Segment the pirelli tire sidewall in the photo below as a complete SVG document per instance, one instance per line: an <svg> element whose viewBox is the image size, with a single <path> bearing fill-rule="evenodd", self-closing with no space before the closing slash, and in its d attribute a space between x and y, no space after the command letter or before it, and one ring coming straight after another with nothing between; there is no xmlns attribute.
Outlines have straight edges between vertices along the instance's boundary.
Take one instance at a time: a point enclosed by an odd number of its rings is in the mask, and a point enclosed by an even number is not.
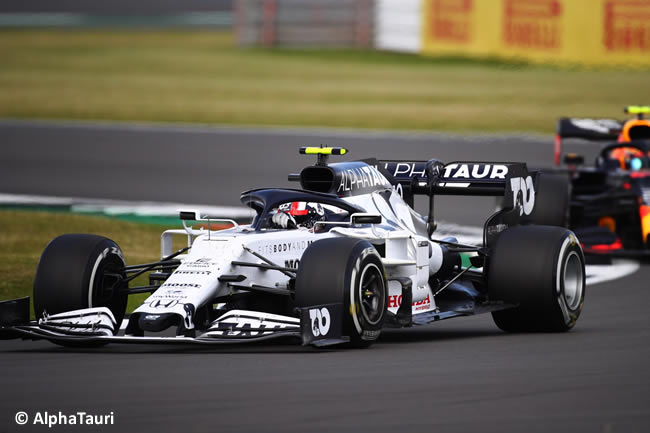
<svg viewBox="0 0 650 433"><path fill-rule="evenodd" d="M544 332L560 332L567 331L574 327L583 308L585 293L585 263L583 251L575 235L569 230L560 227L529 225L509 228L501 234L490 258L488 273L488 289L490 299L519 305L515 308L497 311L492 314L497 326L505 331L514 332L539 331Z"/></svg>
<svg viewBox="0 0 650 433"><path fill-rule="evenodd" d="M346 298L344 315L351 323L344 323L344 329L352 338L353 342L371 342L378 339L385 320L388 302L387 288L383 266L377 250L367 241L363 241L358 244L349 258L349 269L346 273L348 282L345 292ZM371 278L372 274L376 275L374 280L381 285L382 294L379 307L373 311L365 307L362 298L363 284Z"/></svg>
<svg viewBox="0 0 650 433"><path fill-rule="evenodd" d="M41 256L34 279L34 310L37 318L45 312L52 314L93 307L106 307L110 309L117 323L121 322L125 314L128 294L121 292L123 286L117 285L115 277L111 276L118 273L126 264L121 248L113 241L105 237L85 234L66 234L53 239L46 247Z"/></svg>
<svg viewBox="0 0 650 433"><path fill-rule="evenodd" d="M344 336L348 336L353 347L366 347L379 338L387 314L388 300L388 290L385 278L385 274L380 255L369 241L347 238L331 238L315 242L306 250L301 259L296 281L296 306L303 307L332 303L342 303L343 309L342 331ZM363 302L363 284L369 281L377 296L374 301L376 308L365 308Z"/></svg>

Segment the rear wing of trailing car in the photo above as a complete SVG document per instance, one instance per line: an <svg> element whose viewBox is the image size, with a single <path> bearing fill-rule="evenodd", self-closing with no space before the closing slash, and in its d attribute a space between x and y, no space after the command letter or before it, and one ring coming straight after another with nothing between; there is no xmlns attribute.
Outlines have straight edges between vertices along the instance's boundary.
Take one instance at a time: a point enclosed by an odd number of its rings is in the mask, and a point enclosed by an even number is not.
<svg viewBox="0 0 650 433"><path fill-rule="evenodd" d="M434 215L434 197L438 195L489 196L503 197L503 207L486 221L484 229L484 245L487 246L493 243L500 232L511 226L528 222L535 204L535 186L537 182L538 172L529 172L525 163L499 162L476 162L460 161L444 164L437 159L425 161L366 160L368 164L375 165L387 177L393 186L409 205L413 206L414 195L429 195L429 229L430 235L435 228Z"/></svg>
<svg viewBox="0 0 650 433"><path fill-rule="evenodd" d="M596 141L612 141L616 140L620 137L628 141L635 139L646 139L647 135L645 133L641 136L635 138L630 134L629 130L635 127L634 119L627 121L621 121L613 119L577 118L562 117L557 121L554 152L554 160L556 165L560 165L560 161L562 149L562 140L566 138L575 138ZM647 128L647 121L644 120L644 116L650 113L650 106L638 106L633 105L624 107L623 112L627 114L635 115L637 120L643 124L642 128Z"/></svg>
<svg viewBox="0 0 650 433"><path fill-rule="evenodd" d="M563 138L575 138L593 141L616 141L623 128L624 122L618 120L612 119L574 118L563 117L557 121L554 150L554 159L555 165L560 165Z"/></svg>

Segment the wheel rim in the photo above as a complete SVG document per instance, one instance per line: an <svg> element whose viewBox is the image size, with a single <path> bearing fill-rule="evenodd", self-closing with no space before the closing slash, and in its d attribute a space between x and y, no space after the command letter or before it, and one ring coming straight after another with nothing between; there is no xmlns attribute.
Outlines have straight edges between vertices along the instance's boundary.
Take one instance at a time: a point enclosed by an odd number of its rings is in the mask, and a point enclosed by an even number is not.
<svg viewBox="0 0 650 433"><path fill-rule="evenodd" d="M126 265L118 255L110 254L98 260L98 265L91 281L91 288L89 292L89 307L106 307L111 311L117 324L120 324L125 314L127 302L127 297L126 293L118 293L121 288L120 279L121 269ZM126 276L122 273L122 277Z"/></svg>
<svg viewBox="0 0 650 433"><path fill-rule="evenodd" d="M364 268L360 278L359 289L360 309L365 320L371 325L375 325L380 322L383 316L385 300L385 295L384 284L381 271L375 264L370 264Z"/></svg>
<svg viewBox="0 0 650 433"><path fill-rule="evenodd" d="M565 261L563 280L563 295L567 305L570 310L575 310L579 305L582 299L583 283L583 278L582 265L578 255L575 251L571 251L568 255Z"/></svg>
<svg viewBox="0 0 650 433"><path fill-rule="evenodd" d="M120 267L124 266L122 262L113 256L109 256L100 262L96 273L95 280L91 282L92 286L91 298L92 302L91 306L106 306L110 305L112 300L116 297L117 293L119 280Z"/></svg>

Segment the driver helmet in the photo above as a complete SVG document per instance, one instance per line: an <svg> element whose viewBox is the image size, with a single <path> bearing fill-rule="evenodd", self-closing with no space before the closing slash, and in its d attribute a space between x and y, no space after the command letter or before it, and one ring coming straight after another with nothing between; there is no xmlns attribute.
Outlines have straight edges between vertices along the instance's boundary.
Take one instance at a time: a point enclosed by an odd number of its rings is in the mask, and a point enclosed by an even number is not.
<svg viewBox="0 0 650 433"><path fill-rule="evenodd" d="M311 228L315 223L324 219L325 213L323 206L319 203L305 202L291 202L289 203L284 203L278 207L278 212L284 212L292 216L298 226L301 227Z"/></svg>
<svg viewBox="0 0 650 433"><path fill-rule="evenodd" d="M609 158L618 162L619 167L623 170L637 170L641 169L642 159L644 156L642 151L634 147L624 147L626 146L616 148L610 151Z"/></svg>

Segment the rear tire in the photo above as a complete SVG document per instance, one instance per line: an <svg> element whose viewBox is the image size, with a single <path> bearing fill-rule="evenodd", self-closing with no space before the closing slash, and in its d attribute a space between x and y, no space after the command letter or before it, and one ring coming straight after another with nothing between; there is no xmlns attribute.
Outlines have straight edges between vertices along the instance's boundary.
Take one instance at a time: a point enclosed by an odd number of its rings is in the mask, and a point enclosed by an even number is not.
<svg viewBox="0 0 650 433"><path fill-rule="evenodd" d="M34 308L37 319L41 317L45 311L49 315L63 312L101 306L109 308L119 326L125 314L128 295L120 290L125 286L119 284L117 278L107 274L119 274L126 264L122 253L118 245L110 239L101 236L82 234L68 234L57 237L48 244L42 254L37 269L34 282Z"/></svg>
<svg viewBox="0 0 650 433"><path fill-rule="evenodd" d="M574 327L583 307L585 292L585 261L582 249L575 235L569 230L560 227L544 226L514 226L502 232L490 257L488 273L488 291L490 299L519 305L515 308L493 312L492 316L497 326L507 332L537 331L542 332L564 332Z"/></svg>
<svg viewBox="0 0 650 433"><path fill-rule="evenodd" d="M541 172L536 187L535 202L534 208L530 216L531 224L568 227L570 219L570 181L567 173L557 172Z"/></svg>
<svg viewBox="0 0 650 433"><path fill-rule="evenodd" d="M332 303L343 303L343 313L342 334L350 337L350 345L354 347L368 347L379 337L386 315L388 300L384 269L378 252L368 241L348 238L331 238L315 242L307 248L301 259L296 279L296 304L299 308Z"/></svg>

